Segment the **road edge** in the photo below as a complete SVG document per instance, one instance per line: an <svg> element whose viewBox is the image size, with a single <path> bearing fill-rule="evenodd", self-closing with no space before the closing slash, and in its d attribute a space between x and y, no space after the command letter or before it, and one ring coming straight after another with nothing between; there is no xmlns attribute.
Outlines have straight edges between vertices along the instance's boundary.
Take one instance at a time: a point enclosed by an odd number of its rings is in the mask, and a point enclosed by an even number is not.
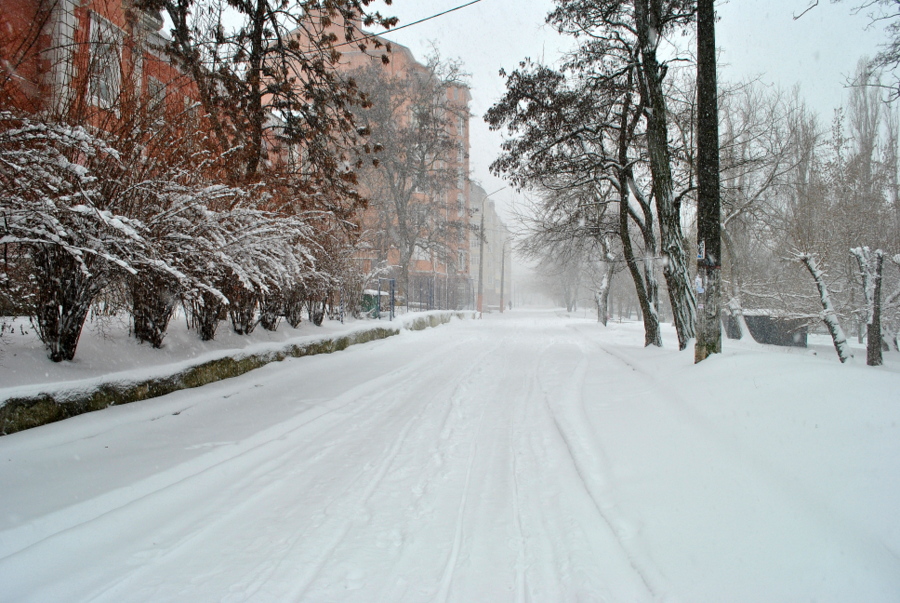
<svg viewBox="0 0 900 603"><path fill-rule="evenodd" d="M0 436L17 432L114 406L145 400L239 376L268 364L286 359L337 352L352 346L398 335L403 330L420 330L436 327L448 322L453 318L471 318L472 313L463 311L441 311L413 317L387 326L382 324L343 335L322 337L311 341L284 344L279 348L258 353L239 352L184 368L172 374L141 380L100 382L85 388L62 387L33 395L12 397L0 401Z"/></svg>

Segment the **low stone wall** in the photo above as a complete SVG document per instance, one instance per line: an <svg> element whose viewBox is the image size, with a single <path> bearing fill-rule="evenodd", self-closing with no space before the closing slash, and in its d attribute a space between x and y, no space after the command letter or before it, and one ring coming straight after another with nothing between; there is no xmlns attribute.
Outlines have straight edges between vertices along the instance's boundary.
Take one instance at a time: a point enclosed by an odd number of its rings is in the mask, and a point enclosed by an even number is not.
<svg viewBox="0 0 900 603"><path fill-rule="evenodd" d="M440 312L412 318L400 326L381 325L342 336L328 337L302 344L289 344L280 349L257 354L241 354L221 358L193 366L169 376L154 378L138 382L104 383L86 390L64 390L27 397L10 398L0 403L0 436L50 423L88 412L165 395L180 390L197 387L221 380L239 376L269 363L299 357L336 352L351 346L397 335L401 329L422 330L449 322L452 317L467 318L471 313L459 312Z"/></svg>

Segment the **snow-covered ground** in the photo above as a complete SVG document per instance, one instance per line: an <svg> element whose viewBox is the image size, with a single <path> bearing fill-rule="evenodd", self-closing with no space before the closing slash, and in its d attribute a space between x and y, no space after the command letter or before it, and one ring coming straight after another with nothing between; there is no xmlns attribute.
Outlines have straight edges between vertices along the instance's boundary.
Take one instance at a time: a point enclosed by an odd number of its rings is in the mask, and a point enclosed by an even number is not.
<svg viewBox="0 0 900 603"><path fill-rule="evenodd" d="M0 396L31 395L42 388L78 387L86 383L109 381L132 381L170 374L186 367L229 355L259 353L280 348L286 344L339 335L374 326L388 326L392 323L386 319L380 321L347 319L345 323L335 320L326 320L318 327L305 320L295 329L283 320L274 333L257 327L250 336L236 335L228 321L222 321L213 341L199 341L197 333L188 329L183 314L178 313L172 320L161 349L154 349L151 345L139 343L130 333L130 325L126 319L113 316L86 322L80 339L75 358L69 362L52 363L28 318L11 319L0 341ZM402 324L404 320L419 315L411 314L395 318L394 327Z"/></svg>
<svg viewBox="0 0 900 603"><path fill-rule="evenodd" d="M888 354L885 368L866 368L863 355L842 366L828 347L788 350L727 341L725 353L694 367L691 353L676 353L673 332L666 331L666 349L643 349L640 324L611 324L609 328L558 313L520 311L470 320L361 345L336 354L287 360L224 382L95 413L0 438L0 599L7 601L802 601L895 601L900 599L900 354Z"/></svg>

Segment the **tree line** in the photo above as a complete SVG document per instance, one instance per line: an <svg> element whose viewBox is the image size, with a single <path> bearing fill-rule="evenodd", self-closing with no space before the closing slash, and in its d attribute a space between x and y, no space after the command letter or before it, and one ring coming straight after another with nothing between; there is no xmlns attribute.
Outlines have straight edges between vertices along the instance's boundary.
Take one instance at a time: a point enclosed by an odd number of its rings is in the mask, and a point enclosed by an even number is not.
<svg viewBox="0 0 900 603"><path fill-rule="evenodd" d="M665 293L682 350L696 334L698 294L707 282L688 266L688 259L708 251L696 244L698 107L695 56L683 39L694 35L696 3L677 0L558 0L547 22L577 40L576 48L555 66L527 59L506 75L507 93L486 115L490 126L509 134L492 169L538 199L524 213L520 251L540 261L575 266L592 263L598 303L606 304L610 279L621 269L631 277L644 325L646 345L660 345L660 296ZM719 84L718 92L721 258L708 258L719 265L725 309L742 327L744 310L846 325L861 339L868 338L870 363L880 364L880 350L897 346L900 303L898 271L886 270L883 264L900 264L900 205L897 106L885 104L878 65L888 64L884 55L876 61L860 60L847 107L838 110L828 128L795 91L782 91L755 81Z"/></svg>

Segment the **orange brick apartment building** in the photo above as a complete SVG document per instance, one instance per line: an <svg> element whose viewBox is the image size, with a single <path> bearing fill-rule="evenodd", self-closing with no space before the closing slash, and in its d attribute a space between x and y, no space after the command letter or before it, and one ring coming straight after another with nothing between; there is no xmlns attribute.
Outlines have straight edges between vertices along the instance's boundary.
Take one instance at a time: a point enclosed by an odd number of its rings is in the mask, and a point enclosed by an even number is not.
<svg viewBox="0 0 900 603"><path fill-rule="evenodd" d="M12 108L28 112L48 112L59 118L76 120L101 126L109 120L120 119L122 108L158 111L162 114L180 111L193 102L192 83L168 62L161 49L165 41L159 33L163 23L159 15L149 14L132 7L124 0L0 0L0 108Z"/></svg>
<svg viewBox="0 0 900 603"><path fill-rule="evenodd" d="M411 306L423 308L456 308L471 307L474 302L474 287L470 249L470 240L477 238L469 228L471 209L471 186L469 178L469 148L468 107L472 97L466 85L449 85L444 92L448 103L463 109L460 116L448 120L449 134L456 149L443 157L444 165L452 170L455 176L449 186L426 203L430 211L441 212L446 220L466 225L447 236L447 244L451 250L452 261L444 261L432 252L420 251L413 257L409 267L409 291L403 291ZM380 41L391 46L390 63L383 64L379 58L358 50L342 48L342 64L347 73L376 63L390 77L416 71L427 74L427 67L416 60L410 49L379 37ZM366 242L365 233L360 257L365 270L371 270L379 255L386 256L387 263L395 265L399 262L400 254L396 247L376 254L374 241ZM377 220L372 206L360 216L361 233L371 232ZM368 192L364 176L360 182L364 196ZM399 119L407 119L405 112ZM416 193L420 198L427 193Z"/></svg>
<svg viewBox="0 0 900 603"><path fill-rule="evenodd" d="M192 81L171 64L162 49L166 41L161 32L163 22L158 14L149 14L133 7L128 0L0 0L0 110L13 109L32 113L43 112L60 119L110 129L128 113L153 111L161 117L184 112L198 98ZM464 307L472 303L474 292L471 276L470 234L467 228L448 241L453 261L447 262L426 251L417 252L410 263L409 291L403 291L410 303L428 307ZM432 203L446 218L468 224L470 212L469 147L468 119L457 119L450 126L450 134L460 150L443 159L457 174L454 184ZM393 43L389 63L381 67L391 74L425 69L405 47ZM347 72L379 60L351 45L339 48ZM467 86L446 87L448 100L467 108L471 98ZM363 233L371 232L374 222L371 208L357 216ZM364 269L371 269L375 256L366 252L364 243L360 257ZM400 252L390 248L386 258L388 264L397 264ZM363 194L367 193L365 180L359 184ZM273 146L269 153L279 153Z"/></svg>

